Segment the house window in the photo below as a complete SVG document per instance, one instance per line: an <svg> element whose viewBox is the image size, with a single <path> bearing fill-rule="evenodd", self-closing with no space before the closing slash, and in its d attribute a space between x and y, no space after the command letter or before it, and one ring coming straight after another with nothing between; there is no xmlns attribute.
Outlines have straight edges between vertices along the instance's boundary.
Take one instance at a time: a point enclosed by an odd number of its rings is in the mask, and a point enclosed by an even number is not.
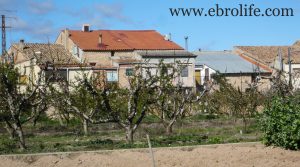
<svg viewBox="0 0 300 167"><path fill-rule="evenodd" d="M133 69L131 68L127 68L126 71L126 76L133 76Z"/></svg>
<svg viewBox="0 0 300 167"><path fill-rule="evenodd" d="M68 79L67 70L59 70L55 72L54 72L50 70L51 71L45 71L45 80L51 82L67 81L68 81Z"/></svg>
<svg viewBox="0 0 300 167"><path fill-rule="evenodd" d="M188 72L188 67L184 67L181 72L181 77L188 77L189 73Z"/></svg>
<svg viewBox="0 0 300 167"><path fill-rule="evenodd" d="M111 56L112 58L115 54L115 51L111 51Z"/></svg>
<svg viewBox="0 0 300 167"><path fill-rule="evenodd" d="M94 66L96 66L96 62L90 62L89 65Z"/></svg>
<svg viewBox="0 0 300 167"><path fill-rule="evenodd" d="M107 81L110 82L117 82L118 80L118 76L117 71L108 71L106 72L107 76Z"/></svg>

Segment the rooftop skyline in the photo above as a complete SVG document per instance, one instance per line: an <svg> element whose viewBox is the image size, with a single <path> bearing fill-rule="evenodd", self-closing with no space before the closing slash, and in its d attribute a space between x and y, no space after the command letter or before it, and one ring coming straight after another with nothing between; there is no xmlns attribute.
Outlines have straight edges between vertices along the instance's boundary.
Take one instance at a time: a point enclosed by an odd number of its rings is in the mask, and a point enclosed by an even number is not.
<svg viewBox="0 0 300 167"><path fill-rule="evenodd" d="M54 42L60 31L66 28L76 30L80 30L82 25L86 23L91 25L92 30L104 29L121 30L155 30L164 35L171 33L171 37L173 41L184 47L184 37L189 36L189 51L197 50L200 48L203 50L230 50L233 46L240 45L292 45L295 41L300 39L300 33L299 29L300 17L298 14L300 10L300 0L294 0L279 1L243 0L228 1L196 0L145 0L141 1L135 0L129 0L73 1L67 0L62 2L57 0L26 0L22 1L14 0L0 0L0 13L12 18L7 18L7 25L14 27L7 30L7 48L13 43L23 39L27 42ZM192 16L188 17L180 16L171 16L169 8L208 8L213 7L216 3L224 7L236 7L240 4L253 4L257 7L262 8L294 8L294 17L208 17Z"/></svg>

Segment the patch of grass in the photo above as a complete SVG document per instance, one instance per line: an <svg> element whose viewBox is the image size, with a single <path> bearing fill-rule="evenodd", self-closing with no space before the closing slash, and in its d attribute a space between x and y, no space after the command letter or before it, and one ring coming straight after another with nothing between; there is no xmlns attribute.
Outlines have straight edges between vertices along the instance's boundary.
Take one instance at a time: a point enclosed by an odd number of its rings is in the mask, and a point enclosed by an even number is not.
<svg viewBox="0 0 300 167"><path fill-rule="evenodd" d="M204 137L204 136L192 134L188 135L177 135L165 136L161 136L154 138L151 140L153 147L160 147L177 146L190 145L194 145L201 144Z"/></svg>
<svg viewBox="0 0 300 167"><path fill-rule="evenodd" d="M126 143L124 130L119 128L112 124L92 125L90 135L84 137L80 127L76 129L76 123L73 123L74 127L65 127L67 129L57 128L61 126L57 122L52 124L53 126L50 131L42 131L28 132L29 125L25 127L26 140L28 147L28 151L20 152L16 141L12 140L11 141L7 135L0 135L0 154L23 153L58 152L71 151L109 150L118 149L141 148L147 148L148 144L146 138L146 134L150 134L151 142L153 147L163 147L186 146L209 144L232 143L240 142L257 141L261 140L261 133L258 126L254 120L248 127L248 133L240 134L240 130L244 128L241 121L235 121L228 119L224 120L224 117L200 121L191 121L191 119L187 121L178 121L174 127L172 135L166 135L165 130L161 124L157 123L155 118L151 116L147 118L149 123L143 123L135 134L134 139L135 140L134 144L130 144ZM197 118L198 120L203 118Z"/></svg>
<svg viewBox="0 0 300 167"><path fill-rule="evenodd" d="M0 138L0 153L3 154L8 154L12 153L16 150L18 149L17 142L16 140L8 139L10 138L6 135L2 135Z"/></svg>
<svg viewBox="0 0 300 167"><path fill-rule="evenodd" d="M208 144L219 144L224 143L222 138L220 137L211 137L213 138L209 138L207 141Z"/></svg>
<svg viewBox="0 0 300 167"><path fill-rule="evenodd" d="M152 115L148 115L144 118L143 123L157 123L161 122L160 118L156 117L158 116Z"/></svg>
<svg viewBox="0 0 300 167"><path fill-rule="evenodd" d="M189 118L193 121L197 121L210 120L218 119L220 116L219 115L211 114L205 114L199 113L201 114L197 114Z"/></svg>

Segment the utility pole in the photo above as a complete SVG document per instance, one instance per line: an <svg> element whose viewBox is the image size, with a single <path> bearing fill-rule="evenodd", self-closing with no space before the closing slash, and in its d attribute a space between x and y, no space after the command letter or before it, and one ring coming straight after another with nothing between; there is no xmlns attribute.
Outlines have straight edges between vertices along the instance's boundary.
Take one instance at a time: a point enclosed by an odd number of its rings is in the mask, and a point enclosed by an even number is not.
<svg viewBox="0 0 300 167"><path fill-rule="evenodd" d="M291 58L291 48L288 48L288 58L289 72L289 87L292 88L292 70L291 61L292 63Z"/></svg>
<svg viewBox="0 0 300 167"><path fill-rule="evenodd" d="M5 15L1 15L2 21L1 27L2 31L2 56L6 54L6 28L11 28L10 26L6 26L6 17Z"/></svg>
<svg viewBox="0 0 300 167"><path fill-rule="evenodd" d="M5 55L6 49L6 30L5 19L5 15L2 15L2 27L1 25L2 31L2 55Z"/></svg>
<svg viewBox="0 0 300 167"><path fill-rule="evenodd" d="M280 72L283 72L284 68L283 70L283 64L282 51L280 47L278 50L278 54L279 68Z"/></svg>

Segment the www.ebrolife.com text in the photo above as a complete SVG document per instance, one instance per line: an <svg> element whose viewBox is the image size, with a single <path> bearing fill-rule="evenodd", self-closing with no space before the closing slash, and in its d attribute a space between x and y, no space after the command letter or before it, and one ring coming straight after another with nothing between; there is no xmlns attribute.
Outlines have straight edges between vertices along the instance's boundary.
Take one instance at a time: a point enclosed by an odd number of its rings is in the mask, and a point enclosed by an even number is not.
<svg viewBox="0 0 300 167"><path fill-rule="evenodd" d="M230 8L228 7L223 7L219 4L215 4L215 6L210 8L169 8L171 16L191 16L218 17L230 16L237 17L252 17L250 16L259 17L287 17L294 16L294 9L292 8L266 8L262 9L258 7L255 6L255 4L238 4L237 7Z"/></svg>

